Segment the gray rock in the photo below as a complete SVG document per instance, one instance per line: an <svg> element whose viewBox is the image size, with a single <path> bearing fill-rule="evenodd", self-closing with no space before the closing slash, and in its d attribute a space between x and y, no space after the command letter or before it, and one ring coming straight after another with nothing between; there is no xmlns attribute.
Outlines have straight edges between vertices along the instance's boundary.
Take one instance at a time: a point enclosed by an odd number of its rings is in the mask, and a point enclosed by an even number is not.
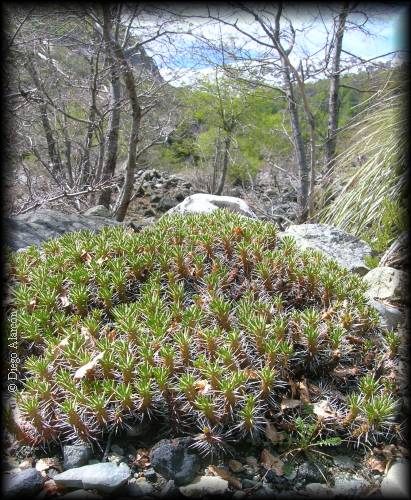
<svg viewBox="0 0 411 500"><path fill-rule="evenodd" d="M139 480L136 482L130 483L126 486L122 492L125 496L138 497L152 494L154 492L154 488L152 484L151 484L145 480Z"/></svg>
<svg viewBox="0 0 411 500"><path fill-rule="evenodd" d="M363 241L339 229L327 224L301 224L297 225L291 225L286 229L284 233L280 233L280 237L283 235L289 235L294 237L300 249L311 248L322 251L329 257L334 259L343 267L353 272L363 275L367 273L369 269L364 260L366 256L371 256L372 252L370 246Z"/></svg>
<svg viewBox="0 0 411 500"><path fill-rule="evenodd" d="M168 480L167 482L162 489L160 493L160 497L163 498L172 498L176 497L179 493L179 489L178 488L175 484L173 480Z"/></svg>
<svg viewBox="0 0 411 500"><path fill-rule="evenodd" d="M59 236L67 232L87 229L95 231L104 226L117 225L120 223L111 219L100 217L87 216L78 214L66 214L55 210L47 209L38 209L38 210L17 216L12 219L8 218L4 218L5 236L4 243L14 250L22 249L32 245L39 245L43 241Z"/></svg>
<svg viewBox="0 0 411 500"><path fill-rule="evenodd" d="M383 299L408 303L409 299L407 294L408 290L408 273L389 267L376 267L367 273L364 277L364 281L370 286L365 295L370 298L375 299Z"/></svg>
<svg viewBox="0 0 411 500"><path fill-rule="evenodd" d="M55 476L54 481L59 485L66 487L74 488L95 489L103 493L111 493L125 483L130 476L130 468L126 465L122 463L119 467L111 463L99 463L101 464L89 465L68 470Z"/></svg>
<svg viewBox="0 0 411 500"><path fill-rule="evenodd" d="M243 488L252 488L258 484L258 481L246 478L242 479L242 484Z"/></svg>
<svg viewBox="0 0 411 500"><path fill-rule="evenodd" d="M328 497L333 495L333 493L331 489L325 485L320 483L311 483L306 485L305 490L310 496L317 497Z"/></svg>
<svg viewBox="0 0 411 500"><path fill-rule="evenodd" d="M93 455L91 446L86 445L67 445L63 447L63 466L64 470L66 470L86 465Z"/></svg>
<svg viewBox="0 0 411 500"><path fill-rule="evenodd" d="M356 468L355 464L352 459L352 458L346 455L338 455L333 457L333 461L335 465L341 469L347 470L354 469Z"/></svg>
<svg viewBox="0 0 411 500"><path fill-rule="evenodd" d="M150 459L151 465L155 471L163 476L167 479L173 479L177 486L185 485L191 482L197 474L201 463L200 457L195 453L193 449L189 448L193 441L190 437L171 439L164 439L155 444L150 453Z"/></svg>
<svg viewBox="0 0 411 500"><path fill-rule="evenodd" d="M119 445L115 444L113 444L110 449L111 449L111 451L119 455L124 455L124 450Z"/></svg>
<svg viewBox="0 0 411 500"><path fill-rule="evenodd" d="M387 474L384 478L381 484L381 492L384 497L391 498L410 498L409 469L408 463L400 462L395 462L389 469Z"/></svg>
<svg viewBox="0 0 411 500"><path fill-rule="evenodd" d="M375 299L369 298L368 301L370 305L374 307L377 311L380 317L380 324L384 327L390 329L396 329L405 322L406 316L403 311L396 307L389 305L383 303Z"/></svg>
<svg viewBox="0 0 411 500"><path fill-rule="evenodd" d="M362 478L358 476L346 474L342 474L334 476L334 486L332 489L334 493L344 495L360 495L366 492L366 491L370 486L369 482Z"/></svg>
<svg viewBox="0 0 411 500"><path fill-rule="evenodd" d="M210 213L220 208L225 208L233 212L252 218L256 218L256 216L247 203L239 198L227 196L221 196L201 193L197 193L187 197L182 203L181 203L167 212L167 214L176 213Z"/></svg>
<svg viewBox="0 0 411 500"><path fill-rule="evenodd" d="M145 479L152 482L156 482L157 479L157 475L154 469L149 469L145 471L144 474Z"/></svg>
<svg viewBox="0 0 411 500"><path fill-rule="evenodd" d="M308 462L305 462L299 466L297 472L298 479L306 483L313 482L319 483L324 482L324 478L321 473L317 466Z"/></svg>
<svg viewBox="0 0 411 500"><path fill-rule="evenodd" d="M228 481L225 480L218 476L203 476L198 478L190 484L186 486L180 486L179 491L185 496L189 498L200 498L206 495L215 496L219 495L223 495L227 492L228 488Z"/></svg>
<svg viewBox="0 0 411 500"><path fill-rule="evenodd" d="M233 494L233 498L237 500L239 500L243 499L246 495L247 494L243 491L239 490L237 491Z"/></svg>
<svg viewBox="0 0 411 500"><path fill-rule="evenodd" d="M29 468L17 473L10 477L6 477L3 486L3 491L4 497L8 500L28 497L29 498L37 494L42 488L44 483L44 479L39 471L34 468Z"/></svg>
<svg viewBox="0 0 411 500"><path fill-rule="evenodd" d="M109 218L111 215L110 210L108 209L103 205L98 205L93 207L92 207L85 211L84 214L86 216L96 216Z"/></svg>
<svg viewBox="0 0 411 500"><path fill-rule="evenodd" d="M178 205L178 201L174 198L168 196L164 196L161 200L158 205L158 210L162 212L166 212L172 209Z"/></svg>

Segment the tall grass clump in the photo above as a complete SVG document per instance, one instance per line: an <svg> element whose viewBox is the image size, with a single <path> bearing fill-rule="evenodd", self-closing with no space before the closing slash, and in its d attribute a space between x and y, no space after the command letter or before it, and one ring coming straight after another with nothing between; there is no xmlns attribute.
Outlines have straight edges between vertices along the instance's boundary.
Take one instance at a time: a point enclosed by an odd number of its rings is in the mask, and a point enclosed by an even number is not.
<svg viewBox="0 0 411 500"><path fill-rule="evenodd" d="M378 254L385 250L406 226L406 173L406 158L409 139L407 121L407 83L402 79L395 81L389 79L383 88L365 102L362 111L357 114L352 123L344 133L350 144L336 159L331 174L334 179L328 191L328 196L318 214L318 219L322 222L334 225L368 241ZM342 182L345 186L340 190Z"/></svg>
<svg viewBox="0 0 411 500"><path fill-rule="evenodd" d="M105 228L96 234L89 231L71 233L9 256L8 275L13 297L5 312L17 327L20 378L16 400L19 413L6 413L8 429L23 443L37 446L53 442L101 442L107 433L143 421L166 422L174 433L196 434L195 445L202 452L225 449L227 441L245 438L257 439L270 421L281 431L292 436L296 417L306 417L308 406L320 440L337 437L353 443L384 440L392 437L397 415L397 386L390 376L397 362L398 340L380 329L376 313L363 296L366 286L362 280L312 248L300 251L292 237L278 238L276 226L221 210L205 215L192 214L165 216L154 226L137 233L120 226Z"/></svg>

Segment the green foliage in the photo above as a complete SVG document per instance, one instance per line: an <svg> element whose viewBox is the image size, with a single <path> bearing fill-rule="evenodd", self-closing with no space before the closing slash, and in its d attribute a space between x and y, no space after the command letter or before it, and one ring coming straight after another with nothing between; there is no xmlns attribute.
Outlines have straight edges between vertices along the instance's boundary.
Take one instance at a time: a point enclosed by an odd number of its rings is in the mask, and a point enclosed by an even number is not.
<svg viewBox="0 0 411 500"><path fill-rule="evenodd" d="M222 210L206 215L189 214L163 217L157 224L136 234L121 226L104 228L97 234L87 231L67 234L43 244L43 254L34 247L9 256L9 277L14 293L9 315L16 313L22 378L17 398L23 420L10 426L20 439L35 446L50 441L101 440L106 433L140 419L167 420L176 432L195 432L197 422L206 430L197 444L203 451L222 447L226 436L237 439L247 436L254 438L264 430L267 417L277 425L292 431L292 423L306 416L303 405L287 406L284 401L304 396L300 385L304 379L307 388L322 386L321 400L332 401L326 425L312 413L303 430L297 427L296 444L300 448L337 444L336 437L353 441L382 439L395 420L395 396L384 382L385 360L395 361L398 349L397 338L380 336L373 310L366 305L362 281L319 253L308 249L300 252L292 238L278 239L276 226ZM348 378L342 386L337 371L349 367L360 368L362 379ZM354 416L352 402L352 393L358 400ZM381 367L380 379L375 376L373 366Z"/></svg>

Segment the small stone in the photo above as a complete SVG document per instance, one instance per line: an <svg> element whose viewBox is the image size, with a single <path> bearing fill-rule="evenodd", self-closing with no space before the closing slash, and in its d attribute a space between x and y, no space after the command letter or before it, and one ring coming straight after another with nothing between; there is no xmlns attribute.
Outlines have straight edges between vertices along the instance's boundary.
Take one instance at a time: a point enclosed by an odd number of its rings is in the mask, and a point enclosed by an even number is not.
<svg viewBox="0 0 411 500"><path fill-rule="evenodd" d="M5 497L9 500L20 498L31 497L38 493L42 488L44 483L44 479L39 471L34 468L28 468L15 474L12 476L5 479L3 492Z"/></svg>
<svg viewBox="0 0 411 500"><path fill-rule="evenodd" d="M330 488L323 484L319 483L310 483L306 485L305 490L306 491L311 495L309 496L318 497L323 497L332 496L332 491Z"/></svg>
<svg viewBox="0 0 411 500"><path fill-rule="evenodd" d="M151 449L150 456L150 462L153 469L167 479L173 479L178 487L190 483L197 474L201 463L200 457L196 453L190 446L193 441L189 436L184 438L178 438L170 440L166 439L161 440Z"/></svg>
<svg viewBox="0 0 411 500"><path fill-rule="evenodd" d="M231 471L235 473L241 472L242 471L244 467L243 467L242 463L237 460L231 459L230 461L229 459L228 465Z"/></svg>
<svg viewBox="0 0 411 500"><path fill-rule="evenodd" d="M149 495L153 493L154 489L153 485L148 482L143 478L139 478L143 480L138 480L137 482L128 484L122 493L126 496L137 497L142 496Z"/></svg>
<svg viewBox="0 0 411 500"><path fill-rule="evenodd" d="M258 481L245 478L243 479L242 480L242 484L243 488L247 489L248 488L252 488L258 484Z"/></svg>
<svg viewBox="0 0 411 500"><path fill-rule="evenodd" d="M341 469L347 470L354 469L355 469L355 465L351 457L344 455L338 455L333 457L333 461L335 465Z"/></svg>
<svg viewBox="0 0 411 500"><path fill-rule="evenodd" d="M56 484L67 487L74 488L97 489L97 490L108 494L113 492L127 481L130 476L130 468L125 464L117 465L110 463L100 463L95 465L88 465L68 470L53 477Z"/></svg>
<svg viewBox="0 0 411 500"><path fill-rule="evenodd" d="M157 475L154 469L149 469L145 471L144 474L145 479L152 482L156 482L157 479Z"/></svg>
<svg viewBox="0 0 411 500"><path fill-rule="evenodd" d="M227 492L228 488L228 481L225 480L218 476L201 476L203 477L198 477L195 481L188 485L184 486L180 486L179 491L185 496L189 498L200 498L206 495L223 495Z"/></svg>
<svg viewBox="0 0 411 500"><path fill-rule="evenodd" d="M235 492L233 496L234 499L239 500L243 499L246 495L247 494L243 491L239 490Z"/></svg>
<svg viewBox="0 0 411 500"><path fill-rule="evenodd" d="M172 498L176 496L179 491L173 480L168 480L167 482L162 489L160 493L160 497L165 498Z"/></svg>
<svg viewBox="0 0 411 500"><path fill-rule="evenodd" d="M258 461L255 457L251 456L247 456L245 459L246 463L251 466L256 467L258 466Z"/></svg>
<svg viewBox="0 0 411 500"><path fill-rule="evenodd" d="M67 445L63 447L63 466L64 470L68 470L74 468L83 466L87 464L92 457L92 448L87 445Z"/></svg>
<svg viewBox="0 0 411 500"><path fill-rule="evenodd" d="M384 497L393 498L410 498L409 475L409 467L408 463L400 462L395 462L389 469L387 474L384 478L381 484L381 492Z"/></svg>
<svg viewBox="0 0 411 500"><path fill-rule="evenodd" d="M115 444L113 444L110 449L111 449L111 451L119 455L124 455L124 450L119 445Z"/></svg>
<svg viewBox="0 0 411 500"><path fill-rule="evenodd" d="M247 478L252 479L254 476L257 470L257 467L248 465L244 465L243 468L242 472Z"/></svg>

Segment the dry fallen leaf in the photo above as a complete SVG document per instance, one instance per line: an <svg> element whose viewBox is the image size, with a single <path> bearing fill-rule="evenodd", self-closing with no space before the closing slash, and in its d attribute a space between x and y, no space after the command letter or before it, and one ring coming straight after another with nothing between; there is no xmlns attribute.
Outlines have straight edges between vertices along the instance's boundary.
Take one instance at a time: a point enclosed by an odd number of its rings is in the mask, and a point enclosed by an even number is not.
<svg viewBox="0 0 411 500"><path fill-rule="evenodd" d="M310 399L309 391L307 386L307 382L305 378L304 378L298 383L300 399L304 403L309 403L311 402Z"/></svg>
<svg viewBox="0 0 411 500"><path fill-rule="evenodd" d="M138 448L136 456L133 462L133 465L138 466L141 468L145 468L149 466L150 464L149 454L149 450L145 448Z"/></svg>
<svg viewBox="0 0 411 500"><path fill-rule="evenodd" d="M261 463L265 469L269 470L273 470L277 476L281 476L284 474L283 467L284 465L282 461L278 458L272 455L267 449L263 449L261 453L261 458L260 456Z"/></svg>
<svg viewBox="0 0 411 500"><path fill-rule="evenodd" d="M67 337L63 339L53 348L53 356L55 360L56 358L63 349L68 345L69 345L70 337Z"/></svg>
<svg viewBox="0 0 411 500"><path fill-rule="evenodd" d="M358 374L359 370L360 369L356 367L352 367L350 368L337 368L333 370L332 374L337 377L340 378L344 378L348 376L353 376Z"/></svg>
<svg viewBox="0 0 411 500"><path fill-rule="evenodd" d="M334 418L337 416L336 412L332 409L328 401L324 400L313 404L313 412L318 416L321 418Z"/></svg>
<svg viewBox="0 0 411 500"><path fill-rule="evenodd" d="M98 355L94 357L91 361L77 369L76 373L74 375L74 379L82 379L89 374L89 372L93 370L97 365L100 359L103 357L104 353L99 353Z"/></svg>
<svg viewBox="0 0 411 500"><path fill-rule="evenodd" d="M62 307L69 307L71 303L70 302L67 293L66 289L59 297L62 305Z"/></svg>
<svg viewBox="0 0 411 500"><path fill-rule="evenodd" d="M42 458L37 461L35 468L40 472L48 470L50 468L54 468L62 472L62 468L60 462L55 458Z"/></svg>
<svg viewBox="0 0 411 500"><path fill-rule="evenodd" d="M272 424L268 421L266 421L266 425L265 434L268 439L272 442L275 443L279 442L285 439L285 437L284 433L280 432L279 433L273 424Z"/></svg>
<svg viewBox="0 0 411 500"><path fill-rule="evenodd" d="M228 482L230 485L237 489L242 489L242 484L240 480L232 475L230 472L220 467L209 465L208 469L213 475L217 475Z"/></svg>
<svg viewBox="0 0 411 500"><path fill-rule="evenodd" d="M370 468L372 471L376 471L382 473L380 474L384 474L386 468L387 462L386 460L381 460L375 457L371 457L368 461L367 464Z"/></svg>
<svg viewBox="0 0 411 500"><path fill-rule="evenodd" d="M65 490L65 487L61 485L56 484L56 482L52 479L48 479L50 480L45 481L43 487L43 493L44 491L46 496L53 495L57 494L55 493L61 492Z"/></svg>
<svg viewBox="0 0 411 500"><path fill-rule="evenodd" d="M295 408L302 405L302 401L297 399L290 399L284 398L281 403L281 410L290 409Z"/></svg>
<svg viewBox="0 0 411 500"><path fill-rule="evenodd" d="M206 394L211 391L211 386L208 380L200 380L195 383L195 388L199 394Z"/></svg>

